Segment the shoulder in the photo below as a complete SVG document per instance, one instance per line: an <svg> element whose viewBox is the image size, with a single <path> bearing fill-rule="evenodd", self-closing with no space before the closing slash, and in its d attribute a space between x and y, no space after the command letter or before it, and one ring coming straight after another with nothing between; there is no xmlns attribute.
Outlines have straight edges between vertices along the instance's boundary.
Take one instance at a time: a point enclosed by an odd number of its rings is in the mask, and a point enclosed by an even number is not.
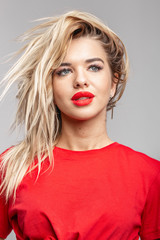
<svg viewBox="0 0 160 240"><path fill-rule="evenodd" d="M11 146L9 147L2 152L0 154L0 163L3 161L3 157L7 154L9 154L14 147L15 146Z"/></svg>
<svg viewBox="0 0 160 240"><path fill-rule="evenodd" d="M137 151L129 147L119 143L117 143L115 148L114 149L114 154L118 159L118 160L122 162L122 164L126 164L128 167L129 168L138 172L144 173L144 176L149 175L156 176L159 172L160 174L160 161L157 160L149 156L144 153Z"/></svg>
<svg viewBox="0 0 160 240"><path fill-rule="evenodd" d="M4 155L11 150L14 146L13 145L7 148L3 151L0 153L0 157L4 157L2 156Z"/></svg>
<svg viewBox="0 0 160 240"><path fill-rule="evenodd" d="M152 165L159 166L160 168L160 161L157 160L151 157L144 153L137 151L132 148L128 146L122 145L124 144L117 143L115 150L117 153L125 157L133 160L137 162L138 161L143 162L150 165L150 164Z"/></svg>
<svg viewBox="0 0 160 240"><path fill-rule="evenodd" d="M6 171L8 165L8 161L11 155L12 155L12 151L10 150L12 150L14 146L12 146L8 148L1 153L0 154L0 181L1 183L3 173Z"/></svg>

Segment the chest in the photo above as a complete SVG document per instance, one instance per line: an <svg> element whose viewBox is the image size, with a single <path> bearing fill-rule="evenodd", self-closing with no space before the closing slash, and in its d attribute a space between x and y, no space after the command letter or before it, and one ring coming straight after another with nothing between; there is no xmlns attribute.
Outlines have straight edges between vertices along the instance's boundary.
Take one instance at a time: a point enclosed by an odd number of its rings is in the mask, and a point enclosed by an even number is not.
<svg viewBox="0 0 160 240"><path fill-rule="evenodd" d="M16 222L20 232L23 233L23 238L30 236L30 240L42 236L44 240L48 236L56 236L52 239L80 239L76 236L86 236L90 233L86 239L101 232L105 232L105 236L110 234L114 231L119 231L122 229L127 231L135 226L140 226L140 222L143 203L143 197L140 197L139 187L133 173L128 174L123 166L116 166L112 171L106 163L102 162L98 164L93 162L93 165L87 164L83 165L77 164L72 164L72 169L70 164L66 163L63 167L59 164L55 165L53 172L46 172L41 175L35 183L34 177L28 176L22 183L17 193L16 204L10 208L11 221Z"/></svg>

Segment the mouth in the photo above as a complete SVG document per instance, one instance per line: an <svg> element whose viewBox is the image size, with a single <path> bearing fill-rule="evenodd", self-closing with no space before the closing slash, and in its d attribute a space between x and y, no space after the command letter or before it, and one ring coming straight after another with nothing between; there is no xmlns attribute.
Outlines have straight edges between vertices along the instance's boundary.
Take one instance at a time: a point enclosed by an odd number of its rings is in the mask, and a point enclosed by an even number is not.
<svg viewBox="0 0 160 240"><path fill-rule="evenodd" d="M82 92L79 92L74 95L73 95L71 99L73 103L74 104L78 106L84 106L90 104L93 100L94 96L95 97L92 93L84 91L80 91Z"/></svg>

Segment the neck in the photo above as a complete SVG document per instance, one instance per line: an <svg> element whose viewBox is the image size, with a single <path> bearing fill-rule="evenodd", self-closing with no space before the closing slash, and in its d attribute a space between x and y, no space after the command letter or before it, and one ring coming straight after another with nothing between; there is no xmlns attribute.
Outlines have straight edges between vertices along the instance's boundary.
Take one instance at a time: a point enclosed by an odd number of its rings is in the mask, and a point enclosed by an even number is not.
<svg viewBox="0 0 160 240"><path fill-rule="evenodd" d="M110 140L107 134L106 123L106 117L102 117L104 118L100 120L102 121L98 121L92 118L93 119L85 120L75 120L70 118L66 116L62 116L62 129L61 134L58 141L57 146L63 148L78 151L88 150L102 148L114 142Z"/></svg>

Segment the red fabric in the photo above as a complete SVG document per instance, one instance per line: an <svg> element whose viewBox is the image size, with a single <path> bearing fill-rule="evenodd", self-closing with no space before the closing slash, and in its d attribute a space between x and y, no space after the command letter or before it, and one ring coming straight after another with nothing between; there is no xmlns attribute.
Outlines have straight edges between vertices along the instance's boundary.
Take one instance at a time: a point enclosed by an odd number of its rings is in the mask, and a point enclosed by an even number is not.
<svg viewBox="0 0 160 240"><path fill-rule="evenodd" d="M79 151L73 151L62 149L57 147L54 149L55 165L53 171L49 170L45 171L49 164L48 159L44 162L40 176L35 183L37 170L25 176L17 191L16 203L12 206L12 198L9 202L9 206L5 207L2 199L0 202L0 237L6 237L10 230L11 225L17 235L17 239L39 239L78 240L133 240L138 239L140 235L142 240L151 240L160 238L160 162L149 157L143 154L117 143L112 144L99 150ZM5 219L9 219L10 225L9 224Z"/></svg>

